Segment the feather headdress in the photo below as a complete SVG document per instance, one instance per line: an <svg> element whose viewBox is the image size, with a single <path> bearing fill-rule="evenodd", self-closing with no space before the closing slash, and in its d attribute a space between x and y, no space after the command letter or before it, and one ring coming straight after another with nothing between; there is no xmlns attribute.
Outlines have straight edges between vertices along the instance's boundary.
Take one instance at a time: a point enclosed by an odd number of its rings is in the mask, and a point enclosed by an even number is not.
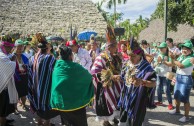
<svg viewBox="0 0 194 126"><path fill-rule="evenodd" d="M114 30L109 24L107 27L106 33L106 37L107 41L106 46L110 46L110 45L118 43L116 41L116 37L114 31Z"/></svg>

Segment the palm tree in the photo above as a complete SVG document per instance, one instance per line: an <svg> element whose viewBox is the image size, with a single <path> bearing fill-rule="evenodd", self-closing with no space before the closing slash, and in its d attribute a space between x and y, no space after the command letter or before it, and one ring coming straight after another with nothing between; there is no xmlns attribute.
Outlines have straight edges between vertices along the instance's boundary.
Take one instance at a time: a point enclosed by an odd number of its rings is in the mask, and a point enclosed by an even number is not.
<svg viewBox="0 0 194 126"><path fill-rule="evenodd" d="M114 10L115 20L115 24L114 24L116 27L116 16L117 18L116 13L116 4L119 3L117 4L122 4L123 3L124 4L128 1L126 0L108 0L108 5L107 6L110 10L112 7L113 6L114 6Z"/></svg>
<svg viewBox="0 0 194 126"><path fill-rule="evenodd" d="M108 12L105 12L102 8L103 3L107 0L103 0L100 2L96 3L97 8L100 13L101 13L105 20L106 22L107 20L107 16Z"/></svg>
<svg viewBox="0 0 194 126"><path fill-rule="evenodd" d="M130 19L128 19L126 20L122 22L121 21L121 25L120 23L121 27L125 28L125 33L123 37L122 35L122 39L128 40L132 34L131 27L132 29L132 25L130 23Z"/></svg>
<svg viewBox="0 0 194 126"><path fill-rule="evenodd" d="M148 25L149 23L149 19L148 18L144 19L143 18L141 14L139 17L140 18L136 20L136 22L139 26L141 30L145 29Z"/></svg>

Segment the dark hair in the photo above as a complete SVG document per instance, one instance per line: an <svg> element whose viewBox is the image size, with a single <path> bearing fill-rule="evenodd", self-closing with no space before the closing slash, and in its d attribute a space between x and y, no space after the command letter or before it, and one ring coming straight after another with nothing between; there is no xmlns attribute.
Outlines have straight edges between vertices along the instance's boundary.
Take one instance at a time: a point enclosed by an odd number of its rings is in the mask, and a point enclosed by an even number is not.
<svg viewBox="0 0 194 126"><path fill-rule="evenodd" d="M169 57L169 50L168 47L165 55Z"/></svg>
<svg viewBox="0 0 194 126"><path fill-rule="evenodd" d="M59 47L60 51L60 55L61 59L65 60L69 60L69 56L73 55L72 54L72 52L71 48L65 46L61 46Z"/></svg>
<svg viewBox="0 0 194 126"><path fill-rule="evenodd" d="M127 47L127 44L123 44L125 43L121 44L121 45L125 45L123 46Z"/></svg>
<svg viewBox="0 0 194 126"><path fill-rule="evenodd" d="M47 47L47 43L39 43L38 46L38 48L42 49L46 49Z"/></svg>
<svg viewBox="0 0 194 126"><path fill-rule="evenodd" d="M141 43L143 45L147 45L148 44L146 40L142 40Z"/></svg>
<svg viewBox="0 0 194 126"><path fill-rule="evenodd" d="M7 35L6 35L2 37L2 41L7 41L5 42L13 43L11 36Z"/></svg>
<svg viewBox="0 0 194 126"><path fill-rule="evenodd" d="M170 41L168 42L173 43L173 39L171 38L167 38L166 41Z"/></svg>

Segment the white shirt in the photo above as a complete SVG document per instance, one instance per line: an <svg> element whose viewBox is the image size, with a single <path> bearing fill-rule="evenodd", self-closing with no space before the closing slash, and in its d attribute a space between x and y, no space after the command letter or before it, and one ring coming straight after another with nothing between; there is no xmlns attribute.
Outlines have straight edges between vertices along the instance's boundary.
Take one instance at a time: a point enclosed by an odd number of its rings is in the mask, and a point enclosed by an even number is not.
<svg viewBox="0 0 194 126"><path fill-rule="evenodd" d="M27 52L22 53L29 59L33 56L33 51L31 50L29 50L29 53Z"/></svg>
<svg viewBox="0 0 194 126"><path fill-rule="evenodd" d="M145 48L147 49L143 49L145 54L152 54L152 49L149 47Z"/></svg>
<svg viewBox="0 0 194 126"><path fill-rule="evenodd" d="M176 55L180 55L181 53L181 52L178 48L174 46L173 48L169 48L169 51Z"/></svg>
<svg viewBox="0 0 194 126"><path fill-rule="evenodd" d="M79 63L81 65L90 72L90 70L92 63L92 58L90 56L88 51L82 48L79 48L78 51L78 53L73 53L74 55L73 62Z"/></svg>
<svg viewBox="0 0 194 126"><path fill-rule="evenodd" d="M192 72L194 67L192 66L190 67L181 69L179 68L178 67L176 73L182 75L191 75Z"/></svg>

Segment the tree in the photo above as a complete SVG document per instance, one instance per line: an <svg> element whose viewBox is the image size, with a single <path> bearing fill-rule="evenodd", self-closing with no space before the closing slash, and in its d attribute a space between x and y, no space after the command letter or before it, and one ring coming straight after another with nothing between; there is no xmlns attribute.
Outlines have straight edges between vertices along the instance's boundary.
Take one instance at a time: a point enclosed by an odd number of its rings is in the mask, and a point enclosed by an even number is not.
<svg viewBox="0 0 194 126"><path fill-rule="evenodd" d="M194 26L194 0L168 0L168 20L167 22L168 30L171 30L176 31L177 29L178 24L184 24L186 23L192 25L190 26ZM151 20L160 18L158 19L164 18L164 0L160 0L155 11L151 16Z"/></svg>
<svg viewBox="0 0 194 126"><path fill-rule="evenodd" d="M116 13L116 17L115 18L115 14L107 13L106 18L107 16L107 23L111 25L112 26L114 26L115 22L116 24L115 20L116 18L116 21L121 21L123 18L122 19L123 13Z"/></svg>
<svg viewBox="0 0 194 126"><path fill-rule="evenodd" d="M149 24L149 19L148 18L144 19L143 18L141 14L139 17L140 18L136 20L136 22L139 26L141 30L145 29Z"/></svg>
<svg viewBox="0 0 194 126"><path fill-rule="evenodd" d="M102 8L102 6L105 1L106 0L102 0L101 2L96 3L96 6L98 10L102 15L105 20L106 22L107 20L107 16L108 12L105 12Z"/></svg>
<svg viewBox="0 0 194 126"><path fill-rule="evenodd" d="M117 15L116 8L117 3L120 4L124 3L122 4L124 4L128 1L126 0L108 0L108 5L106 6L110 9L111 9L113 5L114 7L114 13L115 21L114 26L116 26L116 20L117 22L116 18L117 16L116 13Z"/></svg>
<svg viewBox="0 0 194 126"><path fill-rule="evenodd" d="M128 19L124 21L119 25L124 28L125 28L125 34L122 38L126 40L130 38L130 36L133 36L137 38L139 37L139 33L146 28L149 24L149 20L148 18L142 19L144 18L140 15L138 19L137 19L135 23L131 24L129 19Z"/></svg>

